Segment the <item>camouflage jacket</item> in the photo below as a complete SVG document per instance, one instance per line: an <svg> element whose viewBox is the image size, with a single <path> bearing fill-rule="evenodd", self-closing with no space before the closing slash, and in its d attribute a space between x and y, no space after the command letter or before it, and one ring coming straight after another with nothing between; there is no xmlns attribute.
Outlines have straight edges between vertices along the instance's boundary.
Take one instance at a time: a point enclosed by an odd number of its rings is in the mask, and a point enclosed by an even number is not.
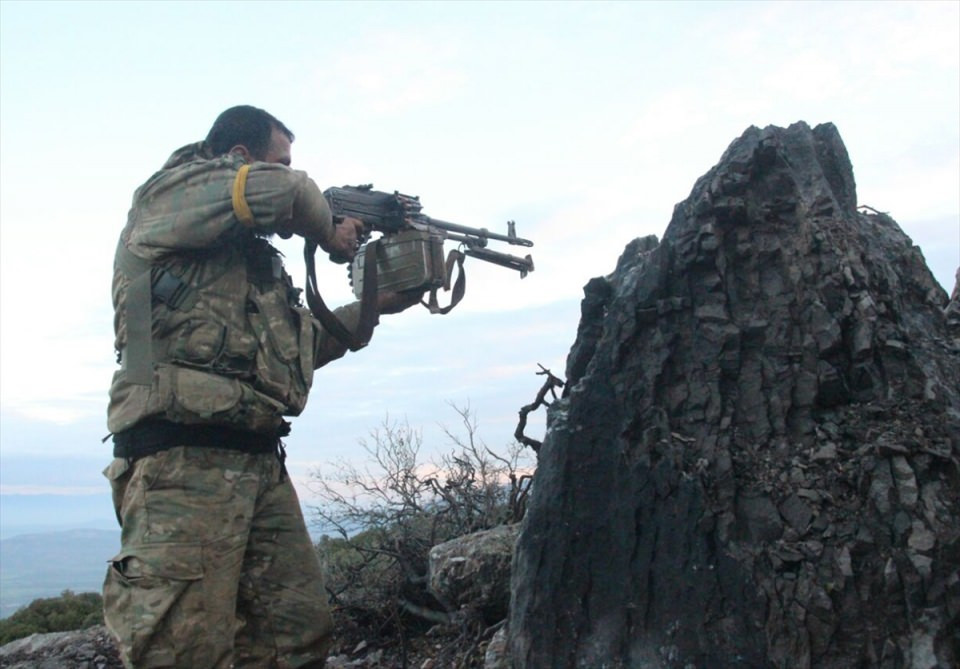
<svg viewBox="0 0 960 669"><path fill-rule="evenodd" d="M240 194L253 218L242 223L236 211L237 177L245 163L238 155L211 157L200 142L178 150L161 169L136 191L126 225L120 237L114 269L113 288L115 343L121 363L111 385L107 427L116 434L149 417L185 424L214 424L271 435L280 430L284 416L300 414L305 405L315 368L343 355L347 348L327 333L302 304L278 252L264 237L296 220L312 220L333 233L330 211L318 187L306 174L281 165L255 162L246 167ZM356 328L360 305L356 302L334 312L349 329Z"/></svg>

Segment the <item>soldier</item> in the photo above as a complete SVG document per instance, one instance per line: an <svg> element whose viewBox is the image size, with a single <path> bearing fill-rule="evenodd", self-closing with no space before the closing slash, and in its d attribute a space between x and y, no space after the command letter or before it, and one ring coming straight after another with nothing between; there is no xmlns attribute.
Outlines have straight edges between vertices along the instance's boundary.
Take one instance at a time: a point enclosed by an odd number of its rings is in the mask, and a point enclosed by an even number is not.
<svg viewBox="0 0 960 669"><path fill-rule="evenodd" d="M298 415L305 405L315 369L345 354L348 346L325 330L301 301L268 236L300 234L334 256L352 258L362 224L351 218L335 223L320 191L306 173L290 169L292 132L264 110L241 105L224 111L216 120L205 141L181 148L137 192L118 245L113 282L115 342L121 367L112 380L107 421L114 440L114 460L106 469L122 534L122 550L109 563L104 586L105 619L127 667L323 667L333 628L318 560L306 529L294 488L285 473L282 439L291 429L284 416ZM380 294L379 313L397 313L420 301L421 294ZM361 329L359 302L333 312L351 333Z"/></svg>

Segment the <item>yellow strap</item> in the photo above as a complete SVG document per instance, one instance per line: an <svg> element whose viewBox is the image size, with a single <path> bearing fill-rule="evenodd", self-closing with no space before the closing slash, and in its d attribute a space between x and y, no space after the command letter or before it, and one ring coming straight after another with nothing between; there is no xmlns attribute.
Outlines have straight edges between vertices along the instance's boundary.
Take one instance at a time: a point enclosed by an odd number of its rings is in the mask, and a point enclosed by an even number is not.
<svg viewBox="0 0 960 669"><path fill-rule="evenodd" d="M233 185L232 198L233 210L239 221L246 226L251 228L254 224L254 217L245 197L245 189L247 177L250 168L250 164L244 164L238 171Z"/></svg>

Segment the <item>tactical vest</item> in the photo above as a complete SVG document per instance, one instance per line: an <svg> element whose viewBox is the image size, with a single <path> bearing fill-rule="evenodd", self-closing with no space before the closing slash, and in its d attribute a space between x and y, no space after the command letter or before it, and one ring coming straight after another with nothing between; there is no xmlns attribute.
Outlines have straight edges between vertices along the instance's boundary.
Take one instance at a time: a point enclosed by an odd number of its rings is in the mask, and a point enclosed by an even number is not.
<svg viewBox="0 0 960 669"><path fill-rule="evenodd" d="M109 431L118 433L148 418L195 425L219 425L271 435L284 426L283 416L298 415L304 408L313 377L319 324L300 303L299 294L282 265L278 250L243 225L208 248L174 252L150 261L132 252L127 244L133 223L128 223L117 249L115 261L116 325L121 367L114 375L108 417ZM230 210L218 215L235 215Z"/></svg>

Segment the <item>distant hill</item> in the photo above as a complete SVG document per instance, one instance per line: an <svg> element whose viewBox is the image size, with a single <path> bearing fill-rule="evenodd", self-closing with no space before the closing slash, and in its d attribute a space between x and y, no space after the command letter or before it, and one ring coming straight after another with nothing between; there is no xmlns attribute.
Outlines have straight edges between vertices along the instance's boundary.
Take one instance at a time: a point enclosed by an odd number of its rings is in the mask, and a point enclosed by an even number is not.
<svg viewBox="0 0 960 669"><path fill-rule="evenodd" d="M74 495L54 494L0 494L0 539L4 540L18 535L38 533L56 532L75 529L92 529L111 530L118 527L112 503L109 487L105 486L101 494L78 494ZM2 483L6 484L8 479L17 475L4 469ZM28 471L26 475L35 479L39 476ZM3 468L7 467L8 458L4 457Z"/></svg>
<svg viewBox="0 0 960 669"><path fill-rule="evenodd" d="M120 543L120 530L76 529L62 531L24 534L0 540L0 617L6 617L37 598L58 596L65 588L77 592L100 591L108 559L117 553Z"/></svg>

